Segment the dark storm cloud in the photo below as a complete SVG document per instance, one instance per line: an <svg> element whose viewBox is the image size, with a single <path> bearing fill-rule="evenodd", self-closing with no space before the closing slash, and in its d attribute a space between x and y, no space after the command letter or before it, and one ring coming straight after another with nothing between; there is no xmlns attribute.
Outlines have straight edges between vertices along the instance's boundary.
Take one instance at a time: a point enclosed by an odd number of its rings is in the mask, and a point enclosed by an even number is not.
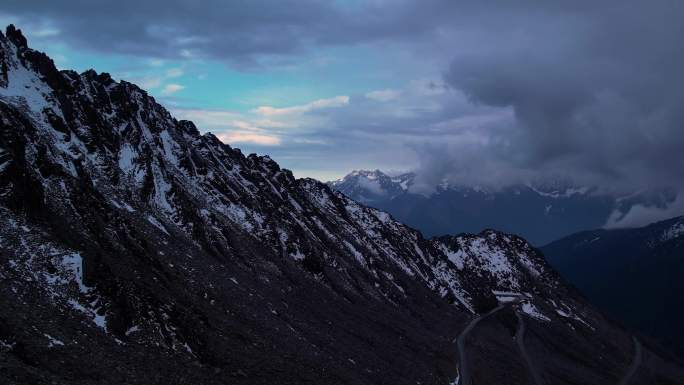
<svg viewBox="0 0 684 385"><path fill-rule="evenodd" d="M386 39L411 40L430 32L434 27L430 18L416 18L413 12L414 6L411 2L397 2L386 7L380 2L356 5L346 5L342 2L315 0L213 1L168 0L162 1L42 1L6 0L0 7L0 12L32 22L39 20L62 32L58 38L82 47L104 52L175 58L191 55L227 61L242 66L254 66L260 57L272 55L286 57L320 45L346 45Z"/></svg>
<svg viewBox="0 0 684 385"><path fill-rule="evenodd" d="M683 4L675 1L602 1L576 4L571 7L548 4L539 10L536 2L516 2L517 11L506 18L493 16L499 21L497 41L487 32L476 32L488 45L474 51L454 52L454 58L445 78L450 85L463 91L477 104L513 107L519 130L510 138L514 154L502 154L494 151L490 154L512 162L523 169L570 173L579 178L592 178L594 182L633 188L655 187L681 183L680 179L684 172L684 44ZM428 163L438 163L440 159L430 159Z"/></svg>

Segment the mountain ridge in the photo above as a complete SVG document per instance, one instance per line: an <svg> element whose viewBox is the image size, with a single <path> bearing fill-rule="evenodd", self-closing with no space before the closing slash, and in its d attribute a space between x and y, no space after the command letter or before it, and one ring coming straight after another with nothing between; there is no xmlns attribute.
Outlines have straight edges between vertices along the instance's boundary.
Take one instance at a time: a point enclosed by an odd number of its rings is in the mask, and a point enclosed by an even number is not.
<svg viewBox="0 0 684 385"><path fill-rule="evenodd" d="M593 302L624 323L659 341L680 354L684 351L684 342L679 334L679 325L681 302L676 293L684 290L679 279L684 272L684 215L637 228L589 230L571 235L541 247L550 263L569 279Z"/></svg>

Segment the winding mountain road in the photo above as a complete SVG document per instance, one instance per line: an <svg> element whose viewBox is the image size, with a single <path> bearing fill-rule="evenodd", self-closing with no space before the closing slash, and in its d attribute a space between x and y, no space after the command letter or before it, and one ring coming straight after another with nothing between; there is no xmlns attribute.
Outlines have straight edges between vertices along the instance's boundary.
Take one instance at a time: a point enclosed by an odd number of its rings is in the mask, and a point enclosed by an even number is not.
<svg viewBox="0 0 684 385"><path fill-rule="evenodd" d="M479 322L508 306L517 305L521 302L521 297L516 300L502 304L483 315L478 316L472 319L466 327L452 342L457 343L459 362L457 369L458 376L451 385L472 385L465 347L466 340L469 334ZM526 329L524 318L520 313L518 308L515 312L518 322L518 328L515 335L516 342L520 352L525 362L526 366L534 385L546 385L533 361L528 354L524 341L524 337ZM633 339L635 353L631 364L618 385L629 385L642 362L642 346L639 340L635 336Z"/></svg>
<svg viewBox="0 0 684 385"><path fill-rule="evenodd" d="M460 385L472 385L472 382L468 365L465 344L468 335L479 322L508 306L518 305L521 301L521 296L513 301L501 304L487 313L483 315L474 318L453 342L457 343L459 357L458 376L453 384ZM516 309L515 313L518 320L518 328L515 336L518 347L524 359L534 385L545 385L545 384L540 374L527 352L524 342L524 336L526 328L524 319ZM619 385L627 385L622 383Z"/></svg>
<svg viewBox="0 0 684 385"><path fill-rule="evenodd" d="M516 311L516 315L518 320L518 329L515 336L518 347L524 359L529 373L533 381L534 385L545 385L544 381L543 381L539 372L531 359L528 354L524 342L524 336L526 328L524 320L520 313Z"/></svg>
<svg viewBox="0 0 684 385"><path fill-rule="evenodd" d="M470 385L472 384L470 376L469 368L467 364L467 358L465 348L465 344L467 336L478 323L484 319L501 310L509 304L507 303L498 306L485 314L477 317L472 320L453 342L457 343L459 359L459 385Z"/></svg>
<svg viewBox="0 0 684 385"><path fill-rule="evenodd" d="M635 353L631 364L628 370L625 374L622 379L619 383L619 385L628 385L641 364L642 360L642 347L640 341L634 336L633 339L635 349Z"/></svg>

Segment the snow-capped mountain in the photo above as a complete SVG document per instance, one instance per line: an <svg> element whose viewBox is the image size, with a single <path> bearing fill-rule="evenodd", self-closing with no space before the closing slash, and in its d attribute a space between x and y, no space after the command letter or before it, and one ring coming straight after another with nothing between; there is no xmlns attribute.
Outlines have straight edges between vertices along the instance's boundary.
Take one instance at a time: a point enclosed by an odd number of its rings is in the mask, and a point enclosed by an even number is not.
<svg viewBox="0 0 684 385"><path fill-rule="evenodd" d="M626 213L635 204L663 204L676 197L662 194L638 194L628 197L619 197L609 194L599 193L596 188L574 185L569 181L560 179L535 181L531 183L514 185L495 189L473 186L454 185L444 182L436 186L430 194L415 192L413 188L415 175L411 172L395 177L391 177L380 171L354 171L340 180L329 182L329 186L356 200L389 213L402 222L421 230L425 236L431 236L467 232L475 233L488 228L494 228L521 235L536 245L541 245L582 230L602 227L614 213Z"/></svg>
<svg viewBox="0 0 684 385"><path fill-rule="evenodd" d="M334 181L328 183L330 187L342 192L361 203L368 204L385 200L390 200L399 195L404 194L413 183L415 175L412 173L405 173L394 176L390 176L378 170L371 171L363 170L355 170L341 179Z"/></svg>
<svg viewBox="0 0 684 385"><path fill-rule="evenodd" d="M569 279L593 302L600 306L625 323L659 340L684 354L684 338L681 332L681 320L684 315L684 301L680 294L684 289L684 217L678 217L639 228L586 231L569 236L542 247L550 263Z"/></svg>
<svg viewBox="0 0 684 385"><path fill-rule="evenodd" d="M0 38L0 325L0 375L5 383L98 384L276 384L438 384L459 383L461 375L484 384L525 384L535 374L551 383L616 384L635 356L632 335L608 321L565 284L545 262L540 252L518 237L495 231L429 239L384 212L369 208L313 179L296 179L267 156L245 155L209 134L200 134L191 121L179 121L136 85L94 72L58 71L47 56L29 48L21 32L10 26ZM639 363L638 380L675 384L684 374L680 366L646 348L649 359Z"/></svg>

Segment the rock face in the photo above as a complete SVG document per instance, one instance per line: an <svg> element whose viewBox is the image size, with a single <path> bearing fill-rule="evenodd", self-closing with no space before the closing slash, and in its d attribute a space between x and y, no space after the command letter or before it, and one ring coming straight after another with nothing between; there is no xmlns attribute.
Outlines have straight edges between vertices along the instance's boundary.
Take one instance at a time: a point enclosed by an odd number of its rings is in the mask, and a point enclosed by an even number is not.
<svg viewBox="0 0 684 385"><path fill-rule="evenodd" d="M681 321L684 316L684 300L681 294L684 290L684 217L677 217L640 228L585 231L562 239L543 247L544 253L548 256L549 262L578 287L593 302L621 321L660 341L684 355L684 337L681 332Z"/></svg>
<svg viewBox="0 0 684 385"><path fill-rule="evenodd" d="M0 312L0 377L4 383L99 384L450 384L459 376L455 339L474 316L491 310L512 295L518 296L527 322L527 351L549 384L614 384L632 361L632 336L594 311L547 266L540 252L519 237L495 232L428 239L379 210L366 207L314 180L297 179L266 156L245 155L209 134L201 135L191 122L176 120L146 92L131 84L94 72L58 71L48 57L27 47L21 32L10 27L0 39ZM515 346L516 317L509 308L480 323L469 341L470 372L477 383L526 384L529 376ZM676 384L684 376L680 367L645 348L647 357L638 374L643 383Z"/></svg>
<svg viewBox="0 0 684 385"><path fill-rule="evenodd" d="M594 188L577 186L568 181L558 180L513 185L497 189L492 189L443 183L432 188L428 195L414 186L416 176L412 173L390 176L379 170L369 171L353 171L340 180L327 183L330 187L343 193L353 199L391 214L400 221L421 231L426 237L463 232L477 232L490 227L521 235L535 245L543 245L578 231L602 227L614 213L626 213L634 204L653 205L665 205L677 196L664 191L634 194L628 197L617 197L610 194L600 193Z"/></svg>

